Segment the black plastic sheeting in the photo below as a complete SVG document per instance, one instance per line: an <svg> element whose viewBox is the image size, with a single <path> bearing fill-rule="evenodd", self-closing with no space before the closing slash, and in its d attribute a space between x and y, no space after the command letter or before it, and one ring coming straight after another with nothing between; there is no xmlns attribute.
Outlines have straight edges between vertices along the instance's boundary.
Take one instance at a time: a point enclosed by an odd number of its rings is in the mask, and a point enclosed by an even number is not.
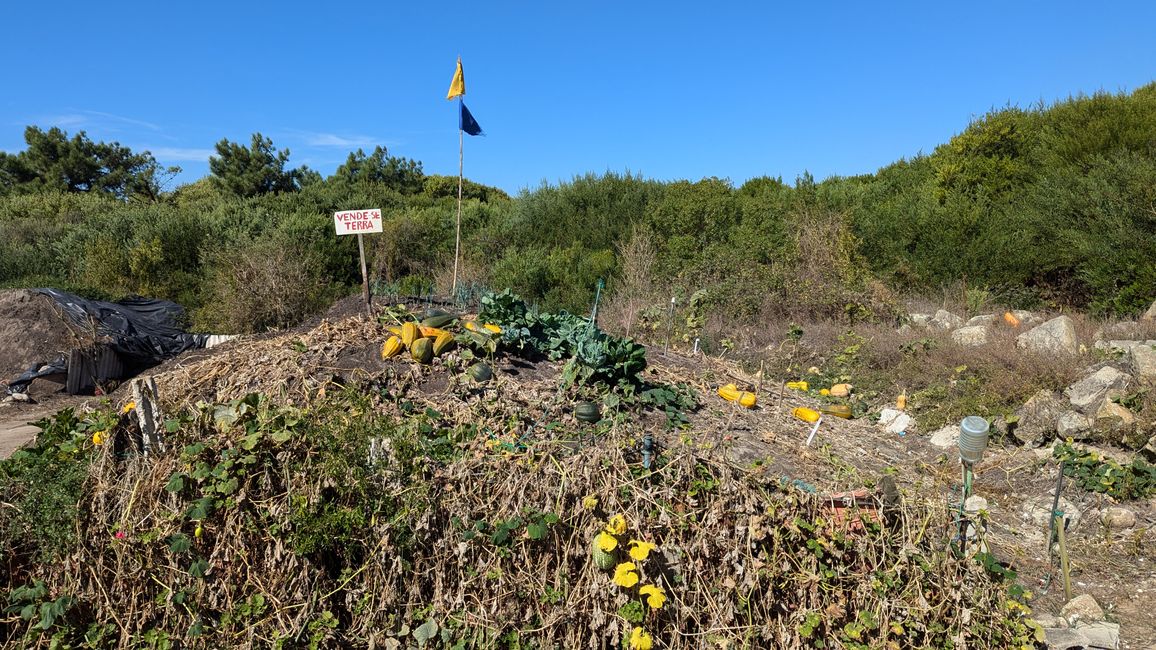
<svg viewBox="0 0 1156 650"><path fill-rule="evenodd" d="M105 345L113 351L124 365L126 372L133 374L187 351L204 347L209 335L186 333L181 325L185 309L171 301L138 297L132 297L116 302L90 300L52 288L39 288L32 291L52 298L74 323L108 341ZM68 373L68 355L52 361L32 367L9 384L8 393L25 392L33 379Z"/></svg>

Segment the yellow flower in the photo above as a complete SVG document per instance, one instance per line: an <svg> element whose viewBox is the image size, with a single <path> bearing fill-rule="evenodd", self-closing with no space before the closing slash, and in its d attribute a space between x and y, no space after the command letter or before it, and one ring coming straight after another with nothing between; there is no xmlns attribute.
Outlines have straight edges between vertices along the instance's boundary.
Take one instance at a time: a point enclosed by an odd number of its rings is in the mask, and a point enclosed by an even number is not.
<svg viewBox="0 0 1156 650"><path fill-rule="evenodd" d="M587 495L589 496L584 497L582 503L584 509L588 510L592 510L596 507L598 503L598 499L591 495Z"/></svg>
<svg viewBox="0 0 1156 650"><path fill-rule="evenodd" d="M651 551L656 549L656 545L648 542L636 540L631 540L629 554L632 559L639 561L645 560Z"/></svg>
<svg viewBox="0 0 1156 650"><path fill-rule="evenodd" d="M647 604L653 609L660 609L663 605L666 599L666 595L660 587L653 585L645 585L639 589L639 594L647 596Z"/></svg>
<svg viewBox="0 0 1156 650"><path fill-rule="evenodd" d="M630 588L639 582L639 576L636 570L636 565L631 562L624 562L616 566L613 581L620 586L626 588Z"/></svg>
<svg viewBox="0 0 1156 650"><path fill-rule="evenodd" d="M618 543L617 539L604 531L599 533L595 540L598 547L601 550L608 553L612 551L617 547Z"/></svg>
<svg viewBox="0 0 1156 650"><path fill-rule="evenodd" d="M98 446L103 444L107 440L107 435L105 431L99 430L93 433L92 440L93 444Z"/></svg>
<svg viewBox="0 0 1156 650"><path fill-rule="evenodd" d="M605 531L614 535L621 535L625 533L626 529L626 521L624 515L618 514L611 517Z"/></svg>
<svg viewBox="0 0 1156 650"><path fill-rule="evenodd" d="M121 414L126 414L136 408L135 401L130 401L125 404L121 411Z"/></svg>
<svg viewBox="0 0 1156 650"><path fill-rule="evenodd" d="M631 650L651 650L653 644L651 636L641 628L635 627L632 632L630 639L630 646Z"/></svg>

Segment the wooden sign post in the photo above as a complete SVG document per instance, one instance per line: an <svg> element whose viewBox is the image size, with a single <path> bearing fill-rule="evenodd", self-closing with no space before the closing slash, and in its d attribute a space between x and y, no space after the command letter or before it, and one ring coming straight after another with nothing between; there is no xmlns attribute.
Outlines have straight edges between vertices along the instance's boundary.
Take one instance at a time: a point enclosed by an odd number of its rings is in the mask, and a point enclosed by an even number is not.
<svg viewBox="0 0 1156 650"><path fill-rule="evenodd" d="M381 209L367 209L334 212L334 219L335 228L337 236L353 234L357 234L360 260L360 267L363 283L363 296L367 312L371 314L371 303L364 249L362 235L368 233L378 233L383 232L381 213Z"/></svg>

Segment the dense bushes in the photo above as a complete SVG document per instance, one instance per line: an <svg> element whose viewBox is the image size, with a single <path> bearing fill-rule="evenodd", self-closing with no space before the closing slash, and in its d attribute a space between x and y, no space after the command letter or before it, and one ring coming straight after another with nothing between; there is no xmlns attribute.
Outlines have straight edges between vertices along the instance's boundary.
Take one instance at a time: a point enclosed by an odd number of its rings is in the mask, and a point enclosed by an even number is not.
<svg viewBox="0 0 1156 650"><path fill-rule="evenodd" d="M895 314L895 293L928 293L959 283L1012 306L1067 305L1113 315L1136 314L1156 293L1156 177L1156 83L1128 95L1098 94L1031 109L1008 108L987 114L931 153L894 163L871 175L816 181L805 173L792 186L774 178L754 178L737 188L722 178L662 183L629 174L582 175L563 183L525 190L513 201L500 190L467 181L463 193L461 278L472 286L509 287L546 309L588 310L600 278L625 327L646 311L663 310L672 296L683 306L696 294L696 309L727 318L769 314L887 321ZM238 331L295 320L304 314L281 313L254 318L254 305L223 303L256 299L274 287L249 293L236 282L261 267L266 278L310 278L275 292L289 309L308 309L360 282L355 238L334 236L330 214L352 206L382 208L387 232L365 239L372 282L384 292L449 291L453 266L457 178L423 175L420 162L392 157L381 147L369 155L358 151L328 180L306 170L275 192L241 191L214 175L148 202L97 192L0 191L0 285L55 284L91 294L145 293L179 300L198 316L197 327ZM261 138L268 165L284 171L284 155ZM635 249L646 251L646 264L628 258Z"/></svg>

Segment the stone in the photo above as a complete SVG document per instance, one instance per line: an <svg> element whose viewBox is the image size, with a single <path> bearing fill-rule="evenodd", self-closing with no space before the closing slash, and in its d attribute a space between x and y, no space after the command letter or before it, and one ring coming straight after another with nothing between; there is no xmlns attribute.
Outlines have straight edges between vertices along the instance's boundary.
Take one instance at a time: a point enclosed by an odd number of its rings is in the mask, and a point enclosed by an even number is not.
<svg viewBox="0 0 1156 650"><path fill-rule="evenodd" d="M1064 627L1044 627L1046 646L1049 650L1086 650L1087 646L1087 640L1080 632L1067 628L1066 623Z"/></svg>
<svg viewBox="0 0 1156 650"><path fill-rule="evenodd" d="M1084 637L1087 648L1107 648L1114 649L1120 647L1119 624L1105 621L1098 621L1090 623L1078 622L1073 629Z"/></svg>
<svg viewBox="0 0 1156 650"><path fill-rule="evenodd" d="M1156 348L1148 344L1137 344L1131 348L1130 353L1132 372L1140 383L1149 385L1156 384Z"/></svg>
<svg viewBox="0 0 1156 650"><path fill-rule="evenodd" d="M929 314L917 313L909 314L910 324L915 327L925 328L930 326L933 316Z"/></svg>
<svg viewBox="0 0 1156 650"><path fill-rule="evenodd" d="M909 415L901 411L895 409L887 408L880 411L879 424L883 426L888 432L898 434L908 431L914 423L914 419Z"/></svg>
<svg viewBox="0 0 1156 650"><path fill-rule="evenodd" d="M1097 329L1093 336L1094 340L1098 341L1106 339L1111 339L1134 338L1140 330L1138 322L1133 321L1123 321L1110 324Z"/></svg>
<svg viewBox="0 0 1156 650"><path fill-rule="evenodd" d="M987 314L985 315L979 315L971 317L966 323L966 326L980 326L978 325L988 326L993 325L997 318L995 314Z"/></svg>
<svg viewBox="0 0 1156 650"><path fill-rule="evenodd" d="M1148 321L1156 320L1156 301L1155 299L1147 310L1141 317L1141 320Z"/></svg>
<svg viewBox="0 0 1156 650"><path fill-rule="evenodd" d="M1068 623L1063 617L1047 614L1034 615L1033 619L1040 627L1047 628L1068 628Z"/></svg>
<svg viewBox="0 0 1156 650"><path fill-rule="evenodd" d="M1089 594L1082 594L1072 599L1063 605L1061 609L1061 615L1071 623L1074 624L1077 620L1086 623L1090 623L1104 620L1104 613L1101 607L1094 598Z"/></svg>
<svg viewBox="0 0 1156 650"><path fill-rule="evenodd" d="M1037 530L1046 535L1050 528L1050 521L1052 517L1053 494L1049 493L1023 504L1022 509L1023 519L1031 523ZM1063 513L1066 524L1065 530L1072 531L1076 529L1082 520L1082 514L1074 503L1061 496L1059 501L1058 508Z"/></svg>
<svg viewBox="0 0 1156 650"><path fill-rule="evenodd" d="M988 503L985 497L976 495L971 496L965 501L964 506L965 513L973 515L988 510Z"/></svg>
<svg viewBox="0 0 1156 650"><path fill-rule="evenodd" d="M1103 525L1112 529L1125 529L1135 527L1137 520L1136 514L1129 509L1117 506L1113 506L1102 511L1100 515L1100 520Z"/></svg>
<svg viewBox="0 0 1156 650"><path fill-rule="evenodd" d="M957 447L961 432L960 425L948 425L932 433L928 439L929 444L942 449L948 449Z"/></svg>
<svg viewBox="0 0 1156 650"><path fill-rule="evenodd" d="M957 315L944 309L939 309L931 320L930 325L942 330L949 330L958 328L964 325L963 319Z"/></svg>
<svg viewBox="0 0 1156 650"><path fill-rule="evenodd" d="M1068 316L1059 316L1029 330L1018 336L1016 340L1017 347L1021 347L1033 352L1043 354L1060 354L1077 355L1079 351L1079 343L1077 338L1073 321Z"/></svg>
<svg viewBox="0 0 1156 650"><path fill-rule="evenodd" d="M1059 393L1047 389L1038 391L1015 412L1018 417L1015 427L1011 429L1011 434L1019 443L1032 447L1038 447L1047 443L1053 437L1060 414L1064 411L1067 405L1063 402Z"/></svg>
<svg viewBox="0 0 1156 650"><path fill-rule="evenodd" d="M1056 424L1056 428L1058 437L1063 440L1070 438L1074 440L1085 440L1089 438L1092 431L1092 418L1075 411L1066 411L1059 416Z"/></svg>
<svg viewBox="0 0 1156 650"><path fill-rule="evenodd" d="M1156 436L1152 436L1144 447L1140 450L1140 454L1150 463L1156 463Z"/></svg>
<svg viewBox="0 0 1156 650"><path fill-rule="evenodd" d="M1012 310L1011 314L1020 322L1021 326L1030 326L1039 323L1043 319L1032 312L1024 310Z"/></svg>
<svg viewBox="0 0 1156 650"><path fill-rule="evenodd" d="M1114 339L1108 340L1099 340L1094 343L1094 348L1115 356L1124 361L1130 362L1133 348L1139 345L1143 345L1146 343L1136 340Z"/></svg>
<svg viewBox="0 0 1156 650"><path fill-rule="evenodd" d="M1117 403L1105 400L1097 411L1093 421L1093 430L1097 435L1097 439L1115 443L1120 443L1135 425L1135 416L1126 408Z"/></svg>
<svg viewBox="0 0 1156 650"><path fill-rule="evenodd" d="M1074 408L1082 413L1094 413L1109 391L1123 389L1128 385L1130 378L1128 374L1122 372L1111 366L1105 366L1094 373L1069 386L1064 392Z"/></svg>
<svg viewBox="0 0 1156 650"><path fill-rule="evenodd" d="M909 324L905 323L896 330L898 334L905 335L909 335L915 332L913 327Z"/></svg>
<svg viewBox="0 0 1156 650"><path fill-rule="evenodd" d="M974 347L981 346L987 343L988 337L988 328L982 325L976 325L959 328L953 331L951 334L952 341L958 345L969 347Z"/></svg>

